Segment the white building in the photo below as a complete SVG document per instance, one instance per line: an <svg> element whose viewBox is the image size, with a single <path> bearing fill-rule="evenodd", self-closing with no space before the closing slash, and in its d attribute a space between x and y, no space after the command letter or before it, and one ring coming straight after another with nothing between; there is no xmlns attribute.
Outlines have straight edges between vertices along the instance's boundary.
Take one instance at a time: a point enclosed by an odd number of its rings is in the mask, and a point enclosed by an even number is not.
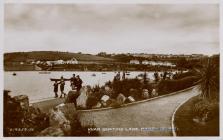
<svg viewBox="0 0 223 140"><path fill-rule="evenodd" d="M143 63L141 64L145 64L145 65L149 64L153 66L168 66L175 67L176 65L169 62L153 61L149 61L145 60L141 62Z"/></svg>
<svg viewBox="0 0 223 140"><path fill-rule="evenodd" d="M130 64L139 64L141 63L137 60L130 60Z"/></svg>
<svg viewBox="0 0 223 140"><path fill-rule="evenodd" d="M37 61L36 64L41 64L41 61Z"/></svg>
<svg viewBox="0 0 223 140"><path fill-rule="evenodd" d="M78 62L76 58L72 58L71 60L67 60L66 63L67 64L78 64Z"/></svg>
<svg viewBox="0 0 223 140"><path fill-rule="evenodd" d="M50 66L54 63L51 61L46 61L46 64Z"/></svg>
<svg viewBox="0 0 223 140"><path fill-rule="evenodd" d="M58 60L53 63L57 64L64 64L64 61L62 60Z"/></svg>
<svg viewBox="0 0 223 140"><path fill-rule="evenodd" d="M147 60L143 60L142 63L144 65L148 65L149 63L149 61Z"/></svg>

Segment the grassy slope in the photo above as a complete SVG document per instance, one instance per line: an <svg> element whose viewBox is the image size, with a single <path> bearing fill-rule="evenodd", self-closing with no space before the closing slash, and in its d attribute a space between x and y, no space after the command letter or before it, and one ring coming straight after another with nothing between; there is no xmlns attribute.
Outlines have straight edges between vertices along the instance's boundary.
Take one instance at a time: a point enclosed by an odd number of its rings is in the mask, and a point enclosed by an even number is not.
<svg viewBox="0 0 223 140"><path fill-rule="evenodd" d="M61 59L66 60L70 59L74 57L75 58L79 61L112 61L115 59L106 58L93 55L87 54L70 53L68 52L60 52L42 51L34 51L36 52L32 52L14 53L5 53L4 56L4 61L8 62L13 61L24 61L28 59L43 60L56 60Z"/></svg>
<svg viewBox="0 0 223 140"><path fill-rule="evenodd" d="M198 124L192 121L193 115L193 106L196 102L198 98L197 96L192 98L180 107L176 113L175 118L175 125L177 128L177 135L180 136L219 136L219 116L217 116L213 119L208 122L204 125Z"/></svg>

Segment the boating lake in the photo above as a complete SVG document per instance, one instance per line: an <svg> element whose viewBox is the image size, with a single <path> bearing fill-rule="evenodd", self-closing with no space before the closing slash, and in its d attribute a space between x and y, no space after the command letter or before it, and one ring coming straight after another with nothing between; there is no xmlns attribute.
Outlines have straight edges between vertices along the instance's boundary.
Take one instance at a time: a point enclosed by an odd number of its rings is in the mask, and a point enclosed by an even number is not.
<svg viewBox="0 0 223 140"><path fill-rule="evenodd" d="M13 76L13 72L4 72L4 88L5 90L9 90L11 91L10 95L14 96L23 94L28 95L31 102L32 102L44 99L52 98L54 97L53 86L54 82L50 81L50 78L59 78L62 76L65 78L71 78L73 74L79 75L83 82L82 86L88 85L93 86L99 84L100 86L104 85L107 81L111 80L111 82L116 74L114 71L110 72L91 72L81 71L69 72L65 71L57 72L51 72L48 74L40 74L39 71L18 71L20 72L15 72L17 76ZM143 73L145 72L139 71L133 71L135 72L130 72L130 75L126 75L126 78L134 78L138 75ZM68 82L67 80L65 87L65 93L67 93L71 89L69 80ZM152 80L154 79L153 74L155 73L153 72L147 72L148 77ZM59 91L59 96L60 94L60 89ZM95 76L91 75L95 74ZM122 72L121 75L122 77Z"/></svg>
<svg viewBox="0 0 223 140"><path fill-rule="evenodd" d="M50 78L58 78L58 79L62 76L65 78L71 78L73 74L78 75L79 75L83 82L82 86L90 85L91 86L100 85L100 86L104 85L108 80L112 81L117 73L117 72L112 71L108 72L82 71L66 71L56 72L52 71L47 74L40 74L44 71L16 71L16 76L12 76L14 72L4 72L4 90L11 90L10 95L14 96L23 94L24 95L28 95L30 102L34 102L43 100L51 98L54 98L53 86L54 82L51 81ZM130 75L126 75L126 78L134 78L140 74L141 74L145 73L142 71L132 71L134 72L130 72ZM66 81L64 92L67 93L70 89L71 91L70 83L69 81ZM147 72L147 76L150 80L154 80L154 72ZM58 89L58 95L60 95L60 89ZM163 72L157 72L160 74ZM121 78L122 76L122 71L121 73ZM95 76L91 75L95 74Z"/></svg>

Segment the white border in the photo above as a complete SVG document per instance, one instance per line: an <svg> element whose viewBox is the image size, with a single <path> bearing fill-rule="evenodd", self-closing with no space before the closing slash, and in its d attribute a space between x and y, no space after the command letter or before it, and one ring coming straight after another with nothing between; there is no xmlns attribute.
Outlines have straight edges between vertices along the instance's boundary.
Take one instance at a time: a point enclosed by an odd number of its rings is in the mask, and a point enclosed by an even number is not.
<svg viewBox="0 0 223 140"><path fill-rule="evenodd" d="M4 5L3 1L0 1L0 55L1 53L0 60L0 93L2 93L0 97L0 103L1 101L0 106L1 111L0 114L1 114L0 117L1 121L0 122L1 129L0 130L0 136L3 136L3 128L2 130L3 124L3 85L4 87L3 82L4 84L3 79L3 55L2 55L3 53L4 39L3 35L4 37Z"/></svg>
<svg viewBox="0 0 223 140"><path fill-rule="evenodd" d="M222 35L223 31L223 8L222 4L223 6L223 0L221 0L220 3L220 10L219 8L220 12L219 11L220 15L220 20L219 27L220 25L219 33L220 53L221 54L220 57L220 115L219 113L220 117L219 115L220 121L220 137L223 138L223 123L221 118L223 117L223 101L222 103L223 97L222 93L223 91L221 86L223 82L222 76L223 74L223 64L222 66L223 62L222 64L223 60L223 55L222 57L223 51L223 33Z"/></svg>
<svg viewBox="0 0 223 140"><path fill-rule="evenodd" d="M188 4L218 4L219 2L219 0L5 0L5 3L98 3L113 4L115 3L120 4L147 4L145 3L154 4Z"/></svg>

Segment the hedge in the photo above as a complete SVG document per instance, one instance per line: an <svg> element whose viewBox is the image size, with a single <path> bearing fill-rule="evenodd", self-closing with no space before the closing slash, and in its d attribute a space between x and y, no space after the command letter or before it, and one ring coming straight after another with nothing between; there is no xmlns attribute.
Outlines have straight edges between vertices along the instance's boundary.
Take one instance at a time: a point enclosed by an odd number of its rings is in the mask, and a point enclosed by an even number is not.
<svg viewBox="0 0 223 140"><path fill-rule="evenodd" d="M180 90L182 90L189 87L193 86L195 83L196 82L200 79L199 78L195 76L189 76L191 77L187 77L177 80L164 80L160 81L158 85L157 86L157 90L159 94L159 95L163 95L166 94Z"/></svg>

